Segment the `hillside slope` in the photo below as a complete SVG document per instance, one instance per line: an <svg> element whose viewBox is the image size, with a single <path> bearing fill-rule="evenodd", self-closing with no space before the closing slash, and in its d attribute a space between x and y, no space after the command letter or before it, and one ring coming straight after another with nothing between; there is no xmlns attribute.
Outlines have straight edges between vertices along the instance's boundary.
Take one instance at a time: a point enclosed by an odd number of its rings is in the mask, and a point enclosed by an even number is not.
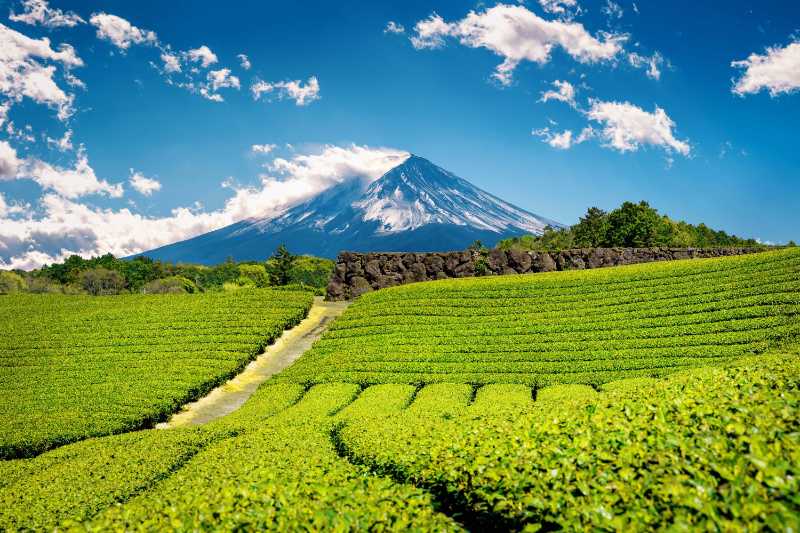
<svg viewBox="0 0 800 533"><path fill-rule="evenodd" d="M505 382L541 385L553 383L600 383L633 376L659 376L681 368L721 363L743 355L758 353L800 332L800 250L789 249L746 256L638 265L597 270L425 282L382 290L360 297L300 361L280 376L282 380L305 382L344 381L367 383L398 382L459 382L480 383Z"/></svg>

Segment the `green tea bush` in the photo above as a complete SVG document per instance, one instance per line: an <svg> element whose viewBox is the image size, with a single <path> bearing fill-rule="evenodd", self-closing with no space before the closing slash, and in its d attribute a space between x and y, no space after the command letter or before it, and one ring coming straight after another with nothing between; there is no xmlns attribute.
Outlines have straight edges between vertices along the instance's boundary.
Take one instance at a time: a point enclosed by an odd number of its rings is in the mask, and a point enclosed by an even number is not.
<svg viewBox="0 0 800 533"><path fill-rule="evenodd" d="M32 456L50 448L87 437L121 432L150 426L238 372L285 329L300 322L313 302L309 292L253 290L245 291L174 295L128 295L109 297L17 294L0 298L0 359L0 458Z"/></svg>
<svg viewBox="0 0 800 533"><path fill-rule="evenodd" d="M797 355L751 360L737 367L697 369L674 375L660 382L630 382L598 394L592 389L564 389L548 395L544 388L530 411L504 410L500 399L494 409L462 403L447 416L431 416L430 410L412 408L381 420L352 421L337 433L341 447L356 462L367 465L374 471L425 488L457 504L459 513L486 521L484 527L516 529L617 530L766 530L797 531L800 521L800 367Z"/></svg>
<svg viewBox="0 0 800 533"><path fill-rule="evenodd" d="M440 382L552 384L561 383L599 384L629 377L659 377L687 367L721 364L746 355L760 353L800 334L800 253L797 248L738 257L658 263L595 270L438 281L406 285L365 294L356 300L303 358L278 377L291 382L423 383Z"/></svg>

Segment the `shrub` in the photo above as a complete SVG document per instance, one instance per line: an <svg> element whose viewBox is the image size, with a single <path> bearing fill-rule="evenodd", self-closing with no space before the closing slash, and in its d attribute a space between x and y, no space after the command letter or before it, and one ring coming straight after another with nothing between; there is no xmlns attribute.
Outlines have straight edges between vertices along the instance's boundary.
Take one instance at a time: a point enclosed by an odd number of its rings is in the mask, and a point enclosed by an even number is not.
<svg viewBox="0 0 800 533"><path fill-rule="evenodd" d="M125 289L125 281L123 276L118 272L100 267L81 272L79 276L79 285L91 295L111 295L118 294Z"/></svg>
<svg viewBox="0 0 800 533"><path fill-rule="evenodd" d="M154 280L144 285L141 292L147 294L172 294L193 293L198 292L197 286L190 280L184 277L178 276Z"/></svg>
<svg viewBox="0 0 800 533"><path fill-rule="evenodd" d="M20 292L26 289L27 285L24 279L19 275L13 272L0 271L0 294L10 294Z"/></svg>
<svg viewBox="0 0 800 533"><path fill-rule="evenodd" d="M238 279L246 278L252 280L255 286L261 288L268 287L270 284L270 280L265 267L259 264L244 264L239 266L240 278Z"/></svg>
<svg viewBox="0 0 800 533"><path fill-rule="evenodd" d="M27 292L38 294L55 294L62 293L67 286L62 287L58 282L53 280L48 277L33 277L28 282ZM82 292L84 292L79 287L72 286ZM72 292L73 294L77 292Z"/></svg>

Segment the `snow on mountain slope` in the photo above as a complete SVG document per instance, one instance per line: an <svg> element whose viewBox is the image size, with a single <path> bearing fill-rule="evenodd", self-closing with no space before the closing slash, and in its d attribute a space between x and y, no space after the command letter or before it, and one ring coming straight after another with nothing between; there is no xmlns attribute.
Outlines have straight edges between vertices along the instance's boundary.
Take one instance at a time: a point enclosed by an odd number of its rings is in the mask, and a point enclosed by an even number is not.
<svg viewBox="0 0 800 533"><path fill-rule="evenodd" d="M245 220L213 232L151 251L144 254L161 260L212 263L232 257L238 260L263 259L279 244L286 244L292 252L332 257L342 250L363 251L440 251L464 248L477 238L491 244L504 237L529 233L540 234L547 225L560 226L556 222L523 210L488 193L423 158L411 155L403 162L372 182L359 178L346 180L272 218Z"/></svg>

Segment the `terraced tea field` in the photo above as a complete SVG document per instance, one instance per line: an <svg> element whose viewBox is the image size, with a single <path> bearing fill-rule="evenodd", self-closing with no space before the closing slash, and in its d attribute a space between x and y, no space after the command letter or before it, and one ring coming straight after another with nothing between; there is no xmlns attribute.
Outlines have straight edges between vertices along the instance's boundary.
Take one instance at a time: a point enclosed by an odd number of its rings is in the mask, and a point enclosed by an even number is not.
<svg viewBox="0 0 800 533"><path fill-rule="evenodd" d="M0 341L0 458L30 456L49 448L90 436L109 434L144 427L177 410L182 404L201 395L234 374L286 328L299 323L313 303L310 293L262 290L191 295L102 297L49 295L17 295L0 297L0 323L4 329Z"/></svg>
<svg viewBox="0 0 800 533"><path fill-rule="evenodd" d="M466 530L482 531L555 530L799 530L800 522L800 350L797 340L800 298L800 252L791 250L744 257L665 263L592 271L424 283L373 293L355 302L296 364L266 383L237 411L202 427L134 432L83 440L29 458L0 461L0 530L387 530Z"/></svg>
<svg viewBox="0 0 800 533"><path fill-rule="evenodd" d="M343 314L308 354L279 378L297 382L418 383L422 382L523 383L540 386L557 383L598 384L627 377L660 376L682 368L722 363L744 355L760 353L785 339L800 334L800 252L791 250L737 257L639 265L596 270L441 281L407 285L365 294Z"/></svg>

